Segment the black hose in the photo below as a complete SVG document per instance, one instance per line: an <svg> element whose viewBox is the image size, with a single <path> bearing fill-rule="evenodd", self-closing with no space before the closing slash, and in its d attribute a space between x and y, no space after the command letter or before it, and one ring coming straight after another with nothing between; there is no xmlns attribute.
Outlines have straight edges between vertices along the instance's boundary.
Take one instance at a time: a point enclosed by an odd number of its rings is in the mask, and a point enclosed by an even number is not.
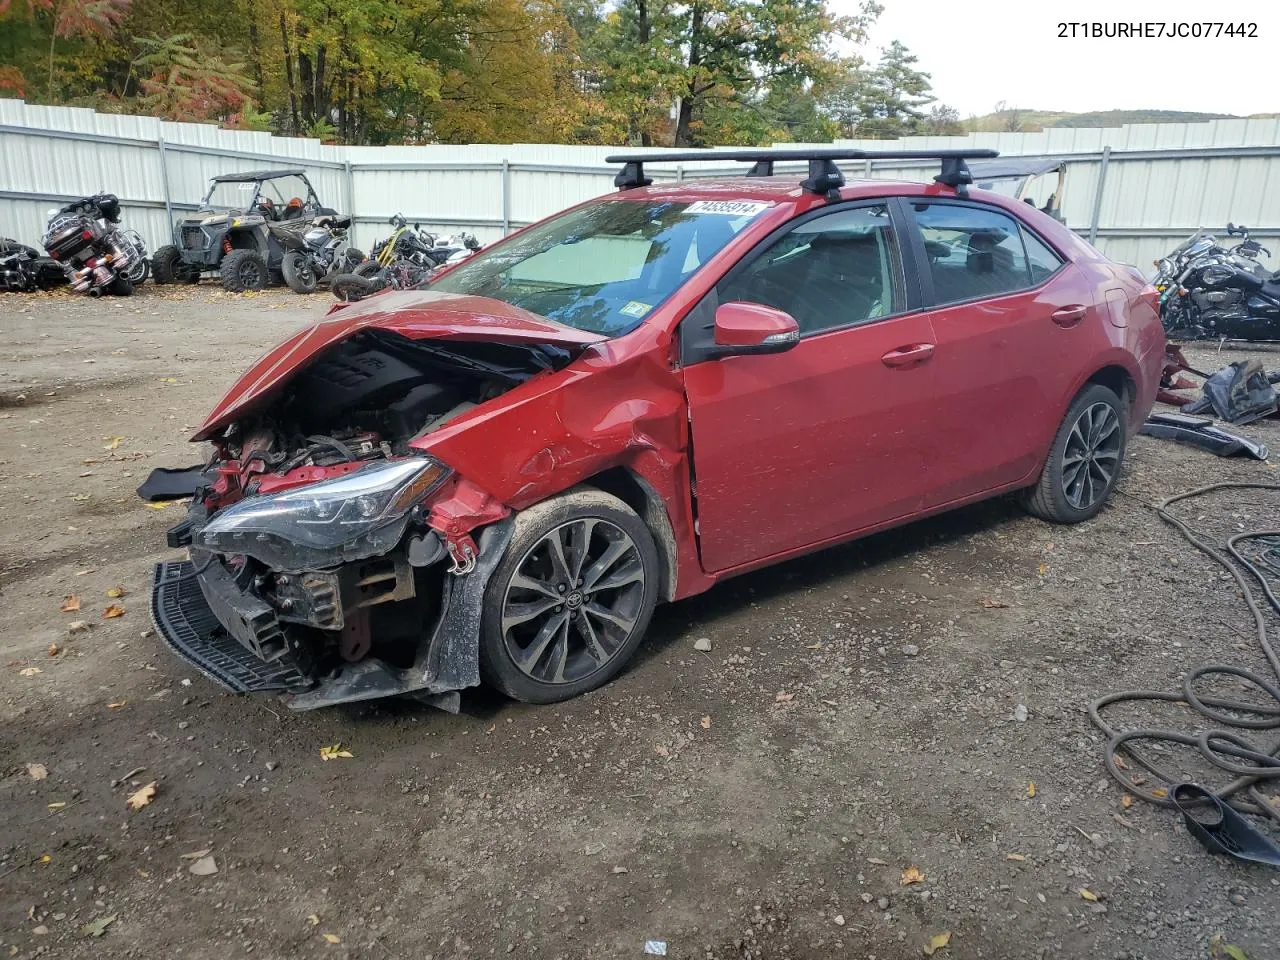
<svg viewBox="0 0 1280 960"><path fill-rule="evenodd" d="M328 447L335 450L349 462L356 460L357 458L353 451L346 445L335 438L325 435L313 435L306 438L308 444L310 444L314 447Z"/></svg>
<svg viewBox="0 0 1280 960"><path fill-rule="evenodd" d="M1269 679L1244 668L1224 663L1211 663L1198 667L1185 677L1182 691L1125 690L1096 700L1089 707L1090 718L1109 738L1103 758L1107 769L1131 794L1159 806L1174 807L1168 791L1183 778L1171 776L1133 746L1136 740L1160 741L1195 748L1210 765L1236 778L1213 793L1238 812L1269 816L1280 824L1280 807L1266 800L1259 785L1280 780L1280 738L1262 747L1231 730L1263 731L1280 729L1280 658L1269 637L1265 613L1241 567L1248 571L1260 586L1268 606L1280 615L1280 602L1262 570L1241 551L1240 543L1258 539L1270 544L1280 530L1260 529L1234 535L1226 541L1226 553L1203 539L1169 509L1173 504L1224 489L1250 489L1280 491L1280 484L1225 482L1200 487L1165 499L1153 508L1161 519L1175 528L1187 541L1221 565L1232 576L1255 622L1258 643L1275 676ZM1219 727L1194 736L1167 729L1116 730L1101 718L1101 711L1115 703L1149 701L1183 704ZM1196 686L1204 678L1213 676L1233 677L1253 685L1277 702L1274 706L1198 694ZM1164 788L1141 789L1118 763L1118 752L1122 749L1137 764L1164 783Z"/></svg>

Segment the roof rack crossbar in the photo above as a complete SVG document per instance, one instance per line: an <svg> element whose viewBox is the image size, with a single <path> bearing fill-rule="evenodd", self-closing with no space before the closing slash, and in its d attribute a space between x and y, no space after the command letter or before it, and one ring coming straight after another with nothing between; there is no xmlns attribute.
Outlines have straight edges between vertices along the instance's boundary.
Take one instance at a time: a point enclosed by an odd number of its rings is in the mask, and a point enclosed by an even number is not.
<svg viewBox="0 0 1280 960"><path fill-rule="evenodd" d="M934 179L962 194L973 180L965 161L969 159L989 159L999 156L998 151L978 148L890 151L874 151L833 147L808 148L765 148L734 150L705 149L656 153L610 155L605 158L605 163L625 165L615 178L615 186L623 190L650 185L654 181L644 174L643 164L650 163L691 162L748 162L753 164L747 175L751 177L766 177L774 175L774 163L781 161L804 161L809 163L809 176L800 184L803 190L835 200L845 180L835 161L839 160L916 159L942 161L942 170Z"/></svg>

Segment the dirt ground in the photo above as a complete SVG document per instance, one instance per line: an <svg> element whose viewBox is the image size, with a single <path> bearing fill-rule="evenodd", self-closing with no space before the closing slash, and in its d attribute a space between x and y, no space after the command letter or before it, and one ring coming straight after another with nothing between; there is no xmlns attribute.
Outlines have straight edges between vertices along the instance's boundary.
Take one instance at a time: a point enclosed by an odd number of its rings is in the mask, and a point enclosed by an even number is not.
<svg viewBox="0 0 1280 960"><path fill-rule="evenodd" d="M273 699L230 696L168 654L149 627L146 590L178 508L149 510L132 493L152 467L198 461L185 437L248 361L326 308L326 297L147 288L130 301L6 295L0 309L0 956L219 958L239 956L417 960L491 956L590 958L644 957L645 940L665 940L670 958L919 958L933 936L951 933L940 958L1208 958L1215 934L1256 960L1280 957L1280 875L1208 855L1167 812L1138 802L1128 809L1101 765L1102 739L1085 712L1090 699L1127 687L1170 688L1193 666L1214 659L1261 666L1247 611L1218 569L1157 519L1144 502L1216 480L1280 481L1275 468L1137 437L1115 502L1091 524L1053 529L1000 500L756 574L660 610L639 660L608 688L559 707L529 707L472 691L458 717L400 700L294 715ZM1280 492L1219 495L1185 508L1213 536L1275 521ZM1136 725L1186 720L1173 708L1120 711ZM1280 421L1241 429L1280 451ZM1191 350L1195 362L1214 368L1246 353ZM155 800L131 813L125 797L154 780ZM209 850L217 873L196 876L190 854ZM325 763L318 750L338 742L354 756ZM1280 351L1260 350L1264 363L1280 368ZM60 611L66 595L82 599L78 612ZM909 866L925 880L903 885Z"/></svg>

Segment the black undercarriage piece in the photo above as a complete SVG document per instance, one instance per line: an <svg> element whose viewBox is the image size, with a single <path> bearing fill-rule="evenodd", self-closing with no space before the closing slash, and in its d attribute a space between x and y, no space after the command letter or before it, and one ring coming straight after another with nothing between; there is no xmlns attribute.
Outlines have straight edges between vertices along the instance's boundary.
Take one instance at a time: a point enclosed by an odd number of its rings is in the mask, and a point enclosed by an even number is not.
<svg viewBox="0 0 1280 960"><path fill-rule="evenodd" d="M1161 413L1150 416L1139 430L1141 434L1162 439L1169 439L1203 449L1222 457L1246 456L1265 461L1270 453L1266 445L1249 439L1217 426L1209 419L1174 413Z"/></svg>

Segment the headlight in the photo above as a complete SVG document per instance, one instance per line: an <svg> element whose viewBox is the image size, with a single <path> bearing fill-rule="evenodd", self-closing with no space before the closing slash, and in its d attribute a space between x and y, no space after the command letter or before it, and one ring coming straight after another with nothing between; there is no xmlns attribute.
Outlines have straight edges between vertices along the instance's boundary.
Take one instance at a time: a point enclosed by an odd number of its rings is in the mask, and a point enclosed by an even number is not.
<svg viewBox="0 0 1280 960"><path fill-rule="evenodd" d="M448 469L428 457L371 463L345 476L283 493L244 500L225 509L198 533L197 546L219 553L249 555L275 569L292 571L322 568L387 552L399 542L407 526L409 510L448 475Z"/></svg>

